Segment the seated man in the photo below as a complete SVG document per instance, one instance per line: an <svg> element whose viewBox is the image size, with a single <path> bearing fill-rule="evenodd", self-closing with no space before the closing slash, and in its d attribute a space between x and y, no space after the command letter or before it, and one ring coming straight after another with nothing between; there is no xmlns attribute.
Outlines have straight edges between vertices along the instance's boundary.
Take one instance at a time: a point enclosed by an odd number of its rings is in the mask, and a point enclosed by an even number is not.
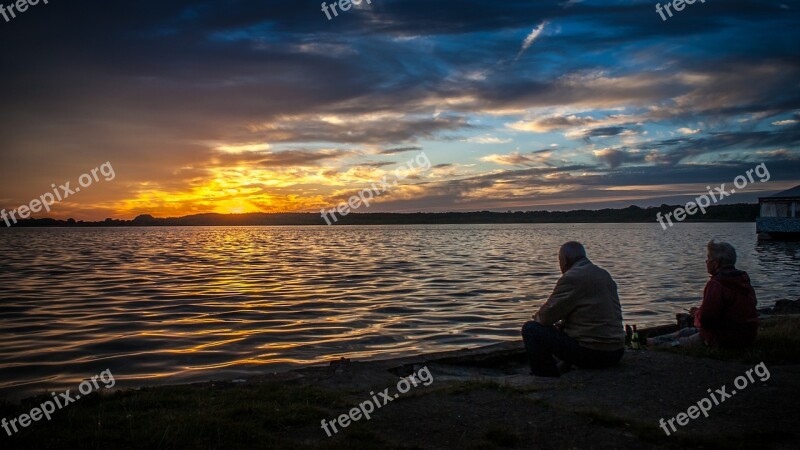
<svg viewBox="0 0 800 450"><path fill-rule="evenodd" d="M556 377L560 375L554 356L560 359L568 366L573 364L585 368L601 368L617 364L624 353L625 333L623 328L621 308L616 285L609 273L593 264L587 257L584 247L579 242L569 242L560 247L559 262L562 274L548 300L522 329L522 335L530 361L532 374L537 376Z"/></svg>
<svg viewBox="0 0 800 450"><path fill-rule="evenodd" d="M701 308L691 308L690 313L694 319L694 327L684 329L670 335L656 337L648 339L648 343L654 345L692 345L701 343L724 348L737 349L747 347L755 341L758 327L758 317L756 296L747 273L736 269L736 252L733 246L723 242L717 243L712 240L707 246L708 254L706 262L707 270L711 277L705 286Z"/></svg>

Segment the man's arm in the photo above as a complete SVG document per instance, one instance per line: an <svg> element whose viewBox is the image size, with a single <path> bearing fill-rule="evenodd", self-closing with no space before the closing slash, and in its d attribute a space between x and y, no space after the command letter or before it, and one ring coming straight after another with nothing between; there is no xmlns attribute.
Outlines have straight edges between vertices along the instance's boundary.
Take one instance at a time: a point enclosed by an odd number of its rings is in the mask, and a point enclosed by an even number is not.
<svg viewBox="0 0 800 450"><path fill-rule="evenodd" d="M567 276L562 276L557 283L552 293L546 302L533 317L533 319L543 325L550 326L557 322L566 318L572 310L573 306L571 300L577 290L574 280L567 279Z"/></svg>

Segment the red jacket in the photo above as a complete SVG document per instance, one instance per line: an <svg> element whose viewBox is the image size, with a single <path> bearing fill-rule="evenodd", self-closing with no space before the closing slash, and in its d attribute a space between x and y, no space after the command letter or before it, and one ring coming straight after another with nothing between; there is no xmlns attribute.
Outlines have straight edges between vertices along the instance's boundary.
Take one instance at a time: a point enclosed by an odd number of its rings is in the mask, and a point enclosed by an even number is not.
<svg viewBox="0 0 800 450"><path fill-rule="evenodd" d="M721 270L709 280L705 288L703 300L699 310L695 315L695 326L699 328L703 339L710 345L731 348L739 348L748 346L755 341L758 327L758 313L756 307L756 295L747 273L731 268Z"/></svg>

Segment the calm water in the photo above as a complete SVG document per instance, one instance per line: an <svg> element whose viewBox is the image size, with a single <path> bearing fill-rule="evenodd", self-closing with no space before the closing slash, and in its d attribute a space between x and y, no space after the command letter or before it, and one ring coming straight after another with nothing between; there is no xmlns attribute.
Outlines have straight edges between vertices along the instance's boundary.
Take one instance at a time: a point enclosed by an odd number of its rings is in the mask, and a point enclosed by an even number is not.
<svg viewBox="0 0 800 450"><path fill-rule="evenodd" d="M237 377L284 369L297 364L318 363L336 357L371 358L480 345L518 338L519 327L548 295L559 275L556 256L559 245L570 238L584 242L592 260L610 271L618 283L626 320L644 325L671 322L675 312L699 302L705 282L705 243L712 238L729 240L740 251L740 267L750 273L762 307L782 298L800 298L800 244L756 245L754 224L689 224L663 232L657 224L603 224L569 225L542 224L538 225L446 225L424 226L64 229L2 229L0 267L0 395L15 397L44 389L75 387L79 381L111 368L119 387Z"/></svg>

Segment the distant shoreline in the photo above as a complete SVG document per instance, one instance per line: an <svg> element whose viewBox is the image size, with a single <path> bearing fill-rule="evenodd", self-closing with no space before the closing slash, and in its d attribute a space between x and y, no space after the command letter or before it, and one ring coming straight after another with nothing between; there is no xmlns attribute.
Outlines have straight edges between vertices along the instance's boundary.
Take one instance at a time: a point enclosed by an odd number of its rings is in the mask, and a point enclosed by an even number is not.
<svg viewBox="0 0 800 450"><path fill-rule="evenodd" d="M656 216L659 212L665 214L682 205L662 205L658 207L643 208L635 206L619 209L559 211L537 211L495 212L485 211L465 212L411 213L353 213L342 217L334 225L414 225L437 224L504 224L541 223L657 223ZM327 225L319 213L274 213L222 214L211 213L179 217L156 218L148 214L139 215L134 220L108 219L101 221L82 221L45 218L21 220L11 227L142 227L185 226L259 226L282 225L286 226ZM684 222L754 222L759 213L759 204L711 205L705 215L689 216Z"/></svg>

